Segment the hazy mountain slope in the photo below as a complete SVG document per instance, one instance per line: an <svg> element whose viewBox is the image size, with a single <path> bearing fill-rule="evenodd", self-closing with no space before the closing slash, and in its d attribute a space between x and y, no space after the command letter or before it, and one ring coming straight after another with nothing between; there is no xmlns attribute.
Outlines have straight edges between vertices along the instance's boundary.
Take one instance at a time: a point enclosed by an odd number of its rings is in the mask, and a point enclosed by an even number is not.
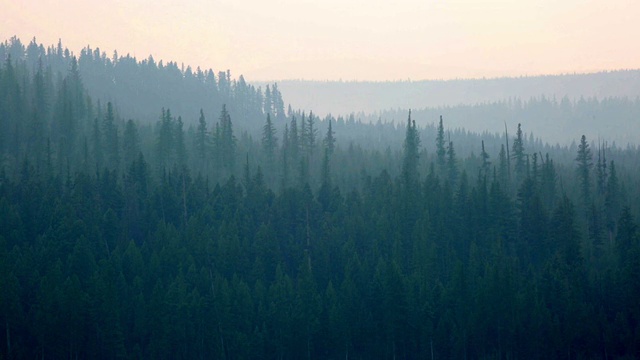
<svg viewBox="0 0 640 360"><path fill-rule="evenodd" d="M362 111L367 113L396 108L420 108L491 102L512 98L528 99L541 96L561 98L567 96L571 99L594 97L600 98L613 97L627 97L634 98L640 95L640 70L623 70L588 74L577 74L512 78L411 81L389 82L353 82L331 81L324 82L295 80L280 81L278 84L284 98L295 108L312 108L319 113L345 114L355 111Z"/></svg>
<svg viewBox="0 0 640 360"><path fill-rule="evenodd" d="M379 121L386 122L404 120L408 109L413 109L416 121L422 125L433 124L442 114L451 128L463 128L476 132L503 132L505 121L511 129L521 122L530 131L551 143L566 143L574 133L585 133L591 138L601 137L620 144L637 143L640 132L640 69L586 74L469 80L382 82L336 82L284 81L277 84L286 102L295 108L311 109L321 115L329 113L336 115L355 113L362 122Z"/></svg>

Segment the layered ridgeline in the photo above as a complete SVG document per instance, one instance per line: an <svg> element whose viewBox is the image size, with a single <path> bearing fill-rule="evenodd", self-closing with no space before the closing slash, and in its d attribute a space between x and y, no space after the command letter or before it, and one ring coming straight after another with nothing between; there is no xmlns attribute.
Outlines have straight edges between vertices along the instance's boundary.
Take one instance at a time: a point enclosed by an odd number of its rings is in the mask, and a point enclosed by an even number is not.
<svg viewBox="0 0 640 360"><path fill-rule="evenodd" d="M317 81L288 80L279 82L279 87L288 103L295 107L315 109L319 114L347 114L357 111L356 117L366 122L403 120L408 109L413 109L420 126L433 123L439 114L444 114L452 128L463 128L476 132L499 128L505 122L511 127L521 124L550 143L567 144L571 133L577 129L591 138L603 137L624 146L628 143L637 144L640 130L640 70L624 70L586 74L573 74L511 78L375 82Z"/></svg>
<svg viewBox="0 0 640 360"><path fill-rule="evenodd" d="M155 61L152 55L145 59L138 59L129 55L107 54L98 48L85 47L77 54L64 47L61 41L55 46L46 47L32 39L27 46L15 37L0 44L0 58L3 62L9 57L15 65L18 78L21 82L27 71L33 75L40 69L44 77L44 85L48 96L53 96L69 72L77 71L83 86L92 99L89 109L100 101L103 106L108 102L112 102L125 116L144 122L156 122L158 109L163 107L172 109L174 114L180 114L188 124L196 123L199 116L199 110L203 109L205 115L211 118L217 115L224 103L239 121L249 128L252 120L261 119L267 111L277 118L284 117L284 103L276 85L265 84L261 89L246 83L243 77L233 78L229 70L195 69L172 62Z"/></svg>
<svg viewBox="0 0 640 360"><path fill-rule="evenodd" d="M0 67L0 323L3 329L0 353L2 358L290 358L547 358L640 357L640 280L640 241L637 224L640 202L639 150L571 133L575 146L547 146L518 125L478 134L450 128L446 115L425 128L417 125L415 112L394 123L365 124L354 118L319 118L311 113L293 110L279 117L256 103L256 118L242 119L237 108L223 102L213 115L190 109L198 118L188 120L172 107L160 104L149 118L130 117L119 104L89 92L72 56L61 73L43 60L30 64L13 51Z"/></svg>

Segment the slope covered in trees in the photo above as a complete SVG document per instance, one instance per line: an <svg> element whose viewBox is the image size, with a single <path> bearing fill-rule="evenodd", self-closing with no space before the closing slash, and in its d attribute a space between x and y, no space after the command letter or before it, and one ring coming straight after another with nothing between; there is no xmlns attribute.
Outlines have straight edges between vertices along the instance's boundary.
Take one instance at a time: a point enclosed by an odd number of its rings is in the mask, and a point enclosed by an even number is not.
<svg viewBox="0 0 640 360"><path fill-rule="evenodd" d="M226 104L246 127L259 127L259 123L250 123L256 118L262 119L262 115L269 113L281 120L285 115L284 102L276 84L265 84L262 88L257 88L246 82L242 76L234 78L229 70L196 69L173 62L164 63L155 61L152 56L140 60L130 55L106 54L98 48L84 47L77 56L60 42L55 46L46 47L32 39L27 46L15 37L0 44L0 59L5 60L9 55L14 62L35 73L41 61L43 70L54 77L49 80L55 82L57 73L66 73L72 62L76 62L78 73L85 87L94 101L111 102L117 105L118 109L128 116L146 122L155 121L155 115L160 107L166 107L183 116L188 124L194 124L198 118L198 109L203 109L206 115L212 117L218 113L222 104Z"/></svg>
<svg viewBox="0 0 640 360"><path fill-rule="evenodd" d="M339 358L542 358L639 357L640 237L637 226L640 192L637 148L618 148L574 133L575 147L550 147L528 135L526 125L510 128L502 135L450 131L446 115L433 127L421 127L414 111L399 124L365 124L352 119L319 118L311 112L291 111L277 122L269 111L250 121L260 124L257 137L238 125L238 110L222 103L213 117L198 109L193 124L188 126L180 113L167 105L156 108L153 122L127 119L117 104L92 102L73 59L62 73L8 58L0 66L0 321L3 328L0 354L7 358Z"/></svg>
<svg viewBox="0 0 640 360"><path fill-rule="evenodd" d="M640 70L622 70L618 71L584 74L573 74L511 78L373 82L312 81L292 80L279 82L279 86L288 103L295 107L312 108L323 116L328 113L345 115L357 110L357 117L366 122L403 120L408 110L413 109L420 126L430 123L440 114L446 114L451 128L463 128L476 132L499 128L505 120L513 128L520 122L547 142L565 144L568 140L567 134L576 128L593 138L601 136L624 146L629 142L637 145L637 139L628 134L639 132L640 104Z"/></svg>

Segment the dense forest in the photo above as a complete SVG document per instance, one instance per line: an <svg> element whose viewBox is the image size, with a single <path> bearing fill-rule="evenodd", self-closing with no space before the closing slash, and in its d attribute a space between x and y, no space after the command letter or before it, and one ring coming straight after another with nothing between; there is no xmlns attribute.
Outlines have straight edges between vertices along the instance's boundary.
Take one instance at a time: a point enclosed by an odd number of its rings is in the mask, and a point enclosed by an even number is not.
<svg viewBox="0 0 640 360"><path fill-rule="evenodd" d="M603 137L622 146L638 141L632 136L640 131L640 70L623 70L588 74L573 74L511 78L373 82L313 81L282 81L277 85L291 106L316 109L318 113L347 114L356 111L356 117L366 122L379 120L403 122L409 109L414 109L418 125L428 125L441 114L446 113L451 128L463 128L475 132L497 129L505 122L514 128L519 122L549 143L569 144L572 140L568 135L576 128L591 138Z"/></svg>
<svg viewBox="0 0 640 360"><path fill-rule="evenodd" d="M218 90L201 98L217 107L216 113L174 106L171 99L143 116L130 115L118 101L90 91L84 81L102 81L103 67L146 68L151 62L91 55L95 68L81 75L82 60L61 47L17 46L15 41L0 46L4 60L0 66L0 321L3 329L0 358L218 358L223 359L376 358L403 359L479 358L564 359L640 357L640 240L637 223L640 206L640 155L637 149L583 136L579 130L565 135L575 142L570 146L549 146L521 126L478 133L447 128L447 112L424 127L416 125L416 113L409 112L400 123L366 123L351 117L318 117L308 110L293 110L240 80L220 75L200 83ZM146 93L150 107L168 92L147 93L157 75L174 73L182 82L191 75L174 65L156 66L147 79L130 79L130 91ZM29 50L39 49L36 58L30 57ZM232 95L219 95L223 87Z"/></svg>

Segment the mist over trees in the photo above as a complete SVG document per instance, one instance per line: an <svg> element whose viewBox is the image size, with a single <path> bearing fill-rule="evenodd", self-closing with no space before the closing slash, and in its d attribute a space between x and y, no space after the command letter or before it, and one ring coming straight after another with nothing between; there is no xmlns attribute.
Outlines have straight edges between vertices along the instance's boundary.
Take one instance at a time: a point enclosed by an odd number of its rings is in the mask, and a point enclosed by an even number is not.
<svg viewBox="0 0 640 360"><path fill-rule="evenodd" d="M520 123L549 143L566 145L572 129L579 128L591 138L602 137L625 147L628 143L637 144L637 138L632 135L640 132L640 70L622 70L589 74L574 74L509 78L378 82L318 81L286 80L278 84L288 102L294 106L315 109L321 114L331 113L335 115L356 112L356 117L366 122L376 122L379 118L384 122L402 122L408 109L413 109L420 126L430 124L441 114L448 114L449 126L476 132L499 128L505 121L512 127Z"/></svg>
<svg viewBox="0 0 640 360"><path fill-rule="evenodd" d="M620 147L605 138L592 138L576 128L567 135L574 144L554 147L532 135L525 122L512 127L504 123L481 134L450 126L447 113L426 119L417 111L408 111L396 122L367 123L355 117L318 117L312 110L285 109L270 86L258 103L260 91L239 96L242 85L216 85L234 96L200 95L209 104L187 109L172 102L150 96L150 114L132 116L116 101L91 92L84 77L99 76L80 72L82 62L56 47L29 59L29 49L44 49L34 43L21 51L15 40L0 47L6 56L0 67L0 318L3 331L0 353L3 358L267 358L271 359L326 358L640 358L640 237L637 220L640 213L640 155L636 146ZM137 82L128 91L132 94L147 88ZM166 65L148 76L152 79L168 70Z"/></svg>

